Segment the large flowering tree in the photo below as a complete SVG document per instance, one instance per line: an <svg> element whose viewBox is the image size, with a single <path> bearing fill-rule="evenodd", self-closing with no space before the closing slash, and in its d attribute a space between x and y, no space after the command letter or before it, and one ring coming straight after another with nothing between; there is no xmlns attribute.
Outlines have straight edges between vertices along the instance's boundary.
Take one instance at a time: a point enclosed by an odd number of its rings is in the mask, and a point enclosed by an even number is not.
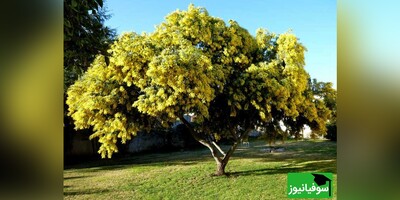
<svg viewBox="0 0 400 200"><path fill-rule="evenodd" d="M330 112L321 100L311 95L308 85L309 76L304 67L304 56L305 48L291 32L276 35L263 29L258 30L255 37L250 34L235 21L229 21L228 26L223 20L209 15L206 9L190 5L187 11L176 11L166 16L165 21L158 26L154 32L141 34L131 33L122 34L109 50L110 56L99 55L85 74L68 89L69 114L74 119L76 128L81 129L92 127L94 132L90 138L98 138L101 145L99 151L103 157L111 157L113 153L118 151L116 144L119 140L123 143L135 136L138 131L151 128L155 123L167 126L178 119L186 125L194 138L209 149L217 165L216 175L225 175L225 167L239 143L257 126L269 126L283 120L295 122L300 118L302 124L310 124L314 131L321 133L325 132L325 123L329 117ZM216 143L221 138L229 138L234 142L226 152ZM196 115L195 122L188 122L183 116L189 113ZM288 125L299 126L295 123L285 123Z"/></svg>

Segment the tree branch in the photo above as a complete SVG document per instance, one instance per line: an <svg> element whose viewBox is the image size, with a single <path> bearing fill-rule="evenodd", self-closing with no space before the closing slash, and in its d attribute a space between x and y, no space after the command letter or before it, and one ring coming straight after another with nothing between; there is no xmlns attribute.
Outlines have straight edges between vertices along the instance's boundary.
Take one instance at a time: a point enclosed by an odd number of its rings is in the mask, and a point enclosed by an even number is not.
<svg viewBox="0 0 400 200"><path fill-rule="evenodd" d="M198 140L200 143L209 148L214 159L219 163L223 160L217 155L217 152L214 146L207 142L203 140Z"/></svg>
<svg viewBox="0 0 400 200"><path fill-rule="evenodd" d="M235 133L231 125L229 125L229 131L235 140L235 141L239 141L239 139Z"/></svg>
<svg viewBox="0 0 400 200"><path fill-rule="evenodd" d="M240 142L241 141L246 137L247 137L249 133L252 129L249 127L248 127L239 138Z"/></svg>
<svg viewBox="0 0 400 200"><path fill-rule="evenodd" d="M222 160L223 162L227 162L236 149L239 143L240 142L236 141L234 143L230 148L227 153L223 158Z"/></svg>
<svg viewBox="0 0 400 200"><path fill-rule="evenodd" d="M227 153L223 158L222 160L223 162L227 162L232 155L236 149L240 141L242 141L243 138L248 135L251 130L251 128L247 128L244 132L239 138L239 141L235 141L233 145L230 148Z"/></svg>
<svg viewBox="0 0 400 200"><path fill-rule="evenodd" d="M210 142L216 147L223 156L226 156L226 154L214 141Z"/></svg>
<svg viewBox="0 0 400 200"><path fill-rule="evenodd" d="M204 139L200 138L190 123L182 116L179 117L179 118L182 122L189 130L189 131L194 138L199 141L201 140L205 142L207 142Z"/></svg>
<svg viewBox="0 0 400 200"><path fill-rule="evenodd" d="M191 124L182 116L179 116L179 118L182 122L184 124L187 126L192 136L199 142L203 145L210 149L211 153L213 157L217 162L221 162L222 160L217 154L217 149L221 151L219 147L216 148L216 146L212 145L212 143L206 140L201 138L198 134L193 128Z"/></svg>

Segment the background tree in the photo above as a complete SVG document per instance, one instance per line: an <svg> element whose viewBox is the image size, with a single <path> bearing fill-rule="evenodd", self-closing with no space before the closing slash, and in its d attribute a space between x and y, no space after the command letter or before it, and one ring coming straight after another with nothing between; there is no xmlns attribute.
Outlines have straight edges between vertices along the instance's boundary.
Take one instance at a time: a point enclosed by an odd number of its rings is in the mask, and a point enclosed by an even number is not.
<svg viewBox="0 0 400 200"><path fill-rule="evenodd" d="M336 141L337 130L336 125L337 114L336 112L337 108L336 104L337 92L332 86L332 83L328 82L319 82L315 79L313 79L312 82L312 89L313 93L318 99L322 99L325 105L331 112L331 116L329 120L327 121L326 125L327 129L327 133L325 137L333 141Z"/></svg>
<svg viewBox="0 0 400 200"><path fill-rule="evenodd" d="M104 21L110 17L106 12L103 4L103 0L90 0L86 1L70 0L64 0L64 87L65 89L75 81L81 75L86 71L97 54L106 54L110 44L111 44L115 35L115 31L112 29L104 25Z"/></svg>
<svg viewBox="0 0 400 200"><path fill-rule="evenodd" d="M140 130L151 127L152 123L159 123L167 127L178 119L186 126L194 138L209 149L217 165L216 175L225 175L225 168L230 158L240 142L257 126L266 126L282 119L295 119L301 115L316 131L325 129L324 117L318 111L318 106L325 106L314 102L313 95L306 95L309 75L304 69L304 55L305 47L301 44L293 33L289 32L277 35L262 29L258 30L255 37L251 35L236 22L231 20L228 26L223 20L210 16L204 8L197 8L190 4L188 11L176 11L168 15L165 21L159 25L153 33L144 34L128 33L121 35L109 49L110 57L101 55L96 58L87 72L68 89L69 114L74 120L77 129L93 127L94 133L91 138L98 137L101 144L99 152L104 157L111 157L114 152L118 152L116 144L119 139L123 144ZM229 149L222 149L216 142L222 138L227 138L233 141ZM195 121L190 123L182 116L189 113L196 115Z"/></svg>
<svg viewBox="0 0 400 200"><path fill-rule="evenodd" d="M295 118L284 118L283 121L288 130L289 134L295 137L296 140L302 137L301 133L307 124L311 129L311 137L313 138L326 135L327 133L326 123L331 121L335 119L336 113L336 102L332 98L336 95L336 91L332 87L332 83L319 82L315 79L309 79L308 82L307 88L302 94L307 97L303 103L301 107L299 115ZM313 121L309 121L310 115L314 119Z"/></svg>

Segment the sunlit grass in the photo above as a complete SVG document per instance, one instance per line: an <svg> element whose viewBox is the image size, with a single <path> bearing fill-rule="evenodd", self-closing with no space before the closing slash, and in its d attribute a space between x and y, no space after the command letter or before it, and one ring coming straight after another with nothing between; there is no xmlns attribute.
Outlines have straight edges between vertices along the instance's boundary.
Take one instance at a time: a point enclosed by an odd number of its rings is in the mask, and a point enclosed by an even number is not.
<svg viewBox="0 0 400 200"><path fill-rule="evenodd" d="M336 143L328 141L310 141L290 142L278 145L285 148L285 152L266 153L261 150L267 146L263 141L252 142L250 147L239 147L229 163L226 170L230 175L221 177L212 176L216 167L214 162L207 149L202 149L182 152L156 153L104 161L88 162L80 165L76 165L64 170L64 199L286 199L287 173L292 172L334 172L334 181L332 185L336 186ZM336 187L334 187L333 195L336 200Z"/></svg>

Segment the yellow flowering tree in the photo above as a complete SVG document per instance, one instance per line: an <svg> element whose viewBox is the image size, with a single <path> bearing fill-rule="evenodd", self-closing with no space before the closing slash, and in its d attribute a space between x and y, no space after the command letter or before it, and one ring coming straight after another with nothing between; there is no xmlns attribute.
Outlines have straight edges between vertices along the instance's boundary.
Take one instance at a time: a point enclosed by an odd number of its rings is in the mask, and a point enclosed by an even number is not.
<svg viewBox="0 0 400 200"><path fill-rule="evenodd" d="M279 120L290 119L295 120L301 116L316 129L323 131L330 112L321 112L312 95L307 95L307 81L309 76L304 69L304 48L292 32L277 35L262 29L258 30L255 37L250 34L236 22L231 20L228 25L221 19L209 15L206 9L190 5L187 11L176 11L168 15L162 23L151 33L144 34L128 33L122 34L109 50L110 56L98 56L84 76L69 88L68 95L69 114L75 121L76 129L93 127L94 132L91 138L98 138L101 145L99 152L104 157L110 157L118 150L116 144L119 140L123 143L132 138L140 130L151 128L155 123L167 126L178 120L187 126L194 138L209 149L217 165L216 175L223 175L228 161L238 145L255 126L266 126ZM216 143L221 138L229 138L234 142L226 152ZM183 116L190 113L196 116L194 122L188 122Z"/></svg>

